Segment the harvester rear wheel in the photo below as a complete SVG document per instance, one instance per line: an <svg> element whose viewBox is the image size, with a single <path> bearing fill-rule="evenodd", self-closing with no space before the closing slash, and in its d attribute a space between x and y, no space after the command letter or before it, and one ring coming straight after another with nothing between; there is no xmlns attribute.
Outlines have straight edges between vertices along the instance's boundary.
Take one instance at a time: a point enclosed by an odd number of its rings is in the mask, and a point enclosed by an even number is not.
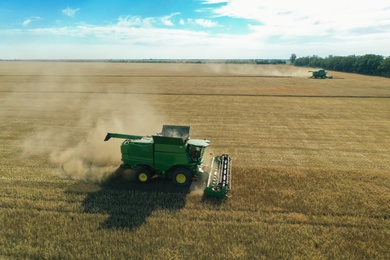
<svg viewBox="0 0 390 260"><path fill-rule="evenodd" d="M153 174L152 173L148 168L143 167L143 168L138 169L136 172L136 180L140 183L146 183L150 182Z"/></svg>
<svg viewBox="0 0 390 260"><path fill-rule="evenodd" d="M179 167L181 168L177 168L172 171L172 179L173 183L179 186L184 186L189 185L192 181L192 174L190 170L184 167Z"/></svg>

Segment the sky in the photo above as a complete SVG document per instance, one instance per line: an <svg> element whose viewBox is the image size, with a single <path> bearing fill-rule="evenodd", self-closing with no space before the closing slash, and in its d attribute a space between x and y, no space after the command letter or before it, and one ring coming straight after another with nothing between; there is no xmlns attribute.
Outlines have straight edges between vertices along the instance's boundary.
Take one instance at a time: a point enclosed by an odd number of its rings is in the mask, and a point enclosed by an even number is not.
<svg viewBox="0 0 390 260"><path fill-rule="evenodd" d="M330 55L354 55L375 54L390 57L390 0L365 1L337 0L318 1L308 0L146 0L139 1L133 0L1 0L0 5L0 59L288 59L293 52L299 57L316 55L323 57Z"/></svg>

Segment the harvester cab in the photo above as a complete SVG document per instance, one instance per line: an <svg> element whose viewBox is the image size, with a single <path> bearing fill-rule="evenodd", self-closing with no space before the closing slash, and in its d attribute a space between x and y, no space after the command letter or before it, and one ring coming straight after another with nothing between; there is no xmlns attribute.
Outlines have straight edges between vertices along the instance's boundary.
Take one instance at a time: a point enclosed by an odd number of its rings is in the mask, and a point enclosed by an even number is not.
<svg viewBox="0 0 390 260"><path fill-rule="evenodd" d="M210 141L201 139L190 139L190 127L186 126L164 125L161 133L151 136L143 136L113 133L107 133L106 137L103 141L107 141L111 138L118 138L125 139L121 145L122 163L121 168L132 169L136 174L137 181L141 183L146 183L151 181L153 177L170 178L177 185L182 186L189 185L194 179L205 181L206 186L203 193L207 196L220 197L226 197L231 189L231 164L232 159L226 154L219 156L215 156L211 159L209 171L205 171L206 165L203 164L203 156L207 147L210 145Z"/></svg>

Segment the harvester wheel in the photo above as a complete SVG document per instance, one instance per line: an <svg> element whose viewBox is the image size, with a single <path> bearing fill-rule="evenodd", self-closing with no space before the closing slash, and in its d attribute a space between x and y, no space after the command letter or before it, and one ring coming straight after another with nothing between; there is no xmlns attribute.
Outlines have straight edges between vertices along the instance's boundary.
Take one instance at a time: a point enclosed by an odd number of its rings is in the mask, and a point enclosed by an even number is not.
<svg viewBox="0 0 390 260"><path fill-rule="evenodd" d="M192 174L190 170L184 167L179 167L181 168L177 168L172 171L172 179L173 183L180 186L184 186L189 185L192 181Z"/></svg>
<svg viewBox="0 0 390 260"><path fill-rule="evenodd" d="M141 168L136 171L136 178L139 183L147 183L151 181L152 176L152 172L147 168Z"/></svg>

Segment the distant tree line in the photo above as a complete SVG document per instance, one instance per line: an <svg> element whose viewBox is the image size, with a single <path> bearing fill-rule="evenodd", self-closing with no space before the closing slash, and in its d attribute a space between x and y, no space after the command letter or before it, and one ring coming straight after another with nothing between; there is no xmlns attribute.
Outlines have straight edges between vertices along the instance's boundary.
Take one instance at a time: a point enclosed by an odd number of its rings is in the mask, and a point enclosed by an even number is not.
<svg viewBox="0 0 390 260"><path fill-rule="evenodd" d="M286 60L284 59L256 59L255 62L257 64L286 64Z"/></svg>
<svg viewBox="0 0 390 260"><path fill-rule="evenodd" d="M313 56L309 56L296 58L295 54L291 54L290 61L296 66L300 66L315 67L342 72L357 73L361 74L370 75L390 77L390 57L386 58L380 55L368 54L360 56L353 55L347 56L337 56L329 55L328 57L322 58L315 55Z"/></svg>

